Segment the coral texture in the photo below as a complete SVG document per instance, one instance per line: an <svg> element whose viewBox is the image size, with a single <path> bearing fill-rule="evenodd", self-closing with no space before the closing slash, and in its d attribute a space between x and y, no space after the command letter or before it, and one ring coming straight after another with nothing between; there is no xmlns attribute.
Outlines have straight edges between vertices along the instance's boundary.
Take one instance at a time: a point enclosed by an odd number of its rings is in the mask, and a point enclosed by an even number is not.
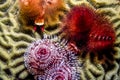
<svg viewBox="0 0 120 80"><path fill-rule="evenodd" d="M35 32L21 31L21 27L23 26L18 20L18 0L1 0L0 3L0 80L34 80L34 79L30 73L29 75L29 73L25 67L24 62L24 54L26 50L27 46L29 46L31 43L32 42L36 40L41 39L41 35ZM115 30L116 38L113 48L114 46L114 52L108 53L109 52L105 52L106 55L107 53L108 54L106 58L105 57L105 55L101 55L102 54L104 54L104 53L100 53L100 55L98 58L96 56L95 58L91 57L95 55L96 54L87 54L85 57L84 55L81 57L80 55L78 59L77 58L78 65L79 63L77 70L77 76L76 74L78 80L120 80L120 36L120 7L119 3L120 3L118 0L65 0L66 4L68 10L74 6L83 4L84 3L92 7L98 11L99 12L103 14L108 18L111 19L109 20L113 23L113 27ZM59 33L61 29L59 27L53 26L48 26L48 28L44 30L50 35L54 34L58 34L59 37L64 37L64 33ZM103 64L98 63L97 59L103 60L108 58L111 57L111 60L108 60ZM85 54L87 53L82 52L81 54ZM53 19L51 22L55 23L54 22ZM71 64L72 62L74 60L71 60ZM95 60L93 62L92 58L93 59ZM68 56L71 57L71 56L72 55ZM83 64L80 63L83 62ZM51 70L50 74L52 72ZM113 60L114 58L114 62Z"/></svg>

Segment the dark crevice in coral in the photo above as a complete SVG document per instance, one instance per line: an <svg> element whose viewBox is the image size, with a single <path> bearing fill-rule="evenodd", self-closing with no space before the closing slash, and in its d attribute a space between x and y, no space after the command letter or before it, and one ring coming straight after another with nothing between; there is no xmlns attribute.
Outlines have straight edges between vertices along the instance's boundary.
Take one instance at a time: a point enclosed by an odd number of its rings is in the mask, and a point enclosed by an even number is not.
<svg viewBox="0 0 120 80"><path fill-rule="evenodd" d="M115 61L114 60L114 59L113 55L109 54L110 55L106 55L106 59L111 62Z"/></svg>
<svg viewBox="0 0 120 80"><path fill-rule="evenodd" d="M68 0L68 3L70 8L74 7L74 4L71 4L70 0Z"/></svg>
<svg viewBox="0 0 120 80"><path fill-rule="evenodd" d="M89 70L95 78L102 76L100 75L102 74L96 74L98 73L94 74L96 73L90 69Z"/></svg>
<svg viewBox="0 0 120 80"><path fill-rule="evenodd" d="M109 61L112 62L116 59L114 59L115 51L112 49L108 49L100 52L98 52L98 59L101 60L102 60L103 56L104 58L105 59Z"/></svg>
<svg viewBox="0 0 120 80"><path fill-rule="evenodd" d="M115 26L115 31L119 31L120 29L120 24L118 25L117 26L116 28ZM116 37L117 39L120 35L120 34L117 34Z"/></svg>
<svg viewBox="0 0 120 80"><path fill-rule="evenodd" d="M90 59L93 64L95 55L94 53L90 53Z"/></svg>
<svg viewBox="0 0 120 80"><path fill-rule="evenodd" d="M118 54L117 53L117 51L113 49L112 49L111 53L114 55ZM114 46L115 48L115 45Z"/></svg>
<svg viewBox="0 0 120 80"><path fill-rule="evenodd" d="M120 47L120 43L118 43L114 45L116 46L114 47Z"/></svg>
<svg viewBox="0 0 120 80"><path fill-rule="evenodd" d="M76 46L80 49L83 49L84 50L86 44L86 40L81 40L78 42L76 42Z"/></svg>
<svg viewBox="0 0 120 80"><path fill-rule="evenodd" d="M118 23L116 22L120 21L120 18L119 17L115 18L113 21L112 19L112 23ZM118 28L117 26L116 28Z"/></svg>
<svg viewBox="0 0 120 80"><path fill-rule="evenodd" d="M120 64L120 58L115 60L117 61L116 62L119 64Z"/></svg>
<svg viewBox="0 0 120 80"><path fill-rule="evenodd" d="M20 62L12 66L12 68L15 68L19 66L24 64L24 62Z"/></svg>
<svg viewBox="0 0 120 80"><path fill-rule="evenodd" d="M110 11L105 11L100 13L104 15L104 16L108 16L112 17L116 15Z"/></svg>
<svg viewBox="0 0 120 80"><path fill-rule="evenodd" d="M115 37L118 38L120 37L120 33Z"/></svg>
<svg viewBox="0 0 120 80"><path fill-rule="evenodd" d="M0 56L0 60L4 62L5 63L7 63L7 59L6 59L2 56Z"/></svg>
<svg viewBox="0 0 120 80"><path fill-rule="evenodd" d="M119 5L120 4L112 4L106 5L101 3L97 4L100 5L96 8L111 8L112 7L113 8Z"/></svg>
<svg viewBox="0 0 120 80"><path fill-rule="evenodd" d="M113 69L114 69L115 65L111 63L107 60L106 60L104 65L103 63L103 65L105 72L109 71Z"/></svg>
<svg viewBox="0 0 120 80"><path fill-rule="evenodd" d="M120 66L117 72L117 75L118 73L120 77ZM117 61L118 65L120 65L120 59L115 60Z"/></svg>
<svg viewBox="0 0 120 80"><path fill-rule="evenodd" d="M1 77L0 80L3 80Z"/></svg>
<svg viewBox="0 0 120 80"><path fill-rule="evenodd" d="M29 30L25 29L27 30L22 30L21 32L28 35L33 35L33 34L32 30L27 29Z"/></svg>
<svg viewBox="0 0 120 80"><path fill-rule="evenodd" d="M90 80L89 76L86 72L85 70L84 72L85 76L85 80Z"/></svg>
<svg viewBox="0 0 120 80"><path fill-rule="evenodd" d="M19 37L12 35L9 36L15 41L18 42L18 41L22 41L31 42L29 43L33 42L31 40L26 38L27 37L21 36ZM19 34L19 33L18 32L18 34Z"/></svg>
<svg viewBox="0 0 120 80"><path fill-rule="evenodd" d="M7 20L5 21L1 21L3 24L9 27L9 26L13 26L13 24L9 21L11 20Z"/></svg>
<svg viewBox="0 0 120 80"><path fill-rule="evenodd" d="M59 15L60 22L61 21L63 20L63 16L61 15Z"/></svg>
<svg viewBox="0 0 120 80"><path fill-rule="evenodd" d="M14 55L10 58L13 59L13 60L18 58L23 57L24 52L23 54L20 54Z"/></svg>
<svg viewBox="0 0 120 80"><path fill-rule="evenodd" d="M84 60L85 56L86 58L87 52L82 52L81 56Z"/></svg>
<svg viewBox="0 0 120 80"><path fill-rule="evenodd" d="M104 74L103 80L107 80L105 78L105 76Z"/></svg>
<svg viewBox="0 0 120 80"><path fill-rule="evenodd" d="M0 11L5 12L7 12L9 5L6 6L1 8L0 7Z"/></svg>
<svg viewBox="0 0 120 80"><path fill-rule="evenodd" d="M0 32L3 32L2 28L0 26Z"/></svg>
<svg viewBox="0 0 120 80"><path fill-rule="evenodd" d="M114 4L105 4L104 2L102 3L92 2L95 0L87 0L88 2L92 4L92 7L93 5L96 9L103 8L109 8L113 7L113 8L119 5L118 3Z"/></svg>
<svg viewBox="0 0 120 80"><path fill-rule="evenodd" d="M116 80L115 77L115 76L114 74L111 78L111 80Z"/></svg>
<svg viewBox="0 0 120 80"><path fill-rule="evenodd" d="M12 75L11 71L7 68L8 69L4 69L5 73L10 76Z"/></svg>
<svg viewBox="0 0 120 80"><path fill-rule="evenodd" d="M19 75L24 71L26 70L24 68L22 71L18 71L20 72L16 74L16 80L34 80L34 79L33 75L30 74L24 79L19 78Z"/></svg>
<svg viewBox="0 0 120 80"><path fill-rule="evenodd" d="M58 28L58 24L57 24L53 26L49 26L45 28L45 30L50 31L56 30Z"/></svg>
<svg viewBox="0 0 120 80"><path fill-rule="evenodd" d="M10 54L12 49L11 47L7 47L6 49L8 52L8 54Z"/></svg>
<svg viewBox="0 0 120 80"><path fill-rule="evenodd" d="M26 70L25 68L23 69L17 73L16 74L16 78L19 78L19 76L22 72Z"/></svg>
<svg viewBox="0 0 120 80"><path fill-rule="evenodd" d="M34 78L33 75L31 75L30 74L24 79L23 80L34 80ZM21 79L22 80L22 79Z"/></svg>
<svg viewBox="0 0 120 80"><path fill-rule="evenodd" d="M6 2L6 0L0 0L0 4L2 4Z"/></svg>
<svg viewBox="0 0 120 80"><path fill-rule="evenodd" d="M9 41L6 39L6 35L2 35L1 37L3 38L6 43Z"/></svg>
<svg viewBox="0 0 120 80"><path fill-rule="evenodd" d="M87 2L88 2L95 8L96 8L99 6L97 5L95 3L94 4L92 0L87 0Z"/></svg>
<svg viewBox="0 0 120 80"><path fill-rule="evenodd" d="M10 53L12 48L9 46L1 45L0 43L1 46L0 47L2 46L2 48L3 48L7 51L8 55Z"/></svg>
<svg viewBox="0 0 120 80"><path fill-rule="evenodd" d="M103 59L103 55L99 55L101 56L98 56L98 60L102 60Z"/></svg>
<svg viewBox="0 0 120 80"><path fill-rule="evenodd" d="M20 50L21 49L26 49L27 47L27 45L20 45L16 47L16 48Z"/></svg>

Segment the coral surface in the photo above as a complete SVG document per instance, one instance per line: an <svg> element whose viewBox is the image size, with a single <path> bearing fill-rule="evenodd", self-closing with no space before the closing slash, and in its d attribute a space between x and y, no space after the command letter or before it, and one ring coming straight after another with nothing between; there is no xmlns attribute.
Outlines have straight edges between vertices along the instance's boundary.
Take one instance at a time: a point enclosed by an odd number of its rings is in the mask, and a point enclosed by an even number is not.
<svg viewBox="0 0 120 80"><path fill-rule="evenodd" d="M27 31L21 30L22 25L21 24L19 21L18 16L19 11L18 4L18 0L0 0L0 80L32 80L34 79L30 73L29 73L25 67L23 58L25 51L28 46L32 42L36 40L41 39L42 36L37 33L38 32ZM77 80L120 80L120 4L119 0L65 0L66 4L67 5L65 5L69 12L70 8L71 8L76 5L86 4L92 7L98 11L99 12L103 14L113 23L113 27L115 30L116 37L114 45L114 49L111 55L106 55L107 57L102 56L93 58L94 55L95 57L95 54L90 53L92 54L81 53L84 55L80 56L79 56L78 60L77 75L79 79ZM62 38L64 37L64 33L61 33L61 28L57 26L60 22L60 16L58 15L55 17L58 17L59 16L59 20L56 19L51 19L56 22L54 23L57 25L52 26L48 26L45 28L45 32L50 35L56 34ZM50 73L50 74L48 77L58 73L55 73L51 74L53 72L52 69ZM63 69L61 73L63 73L66 65L63 65L62 68ZM101 63L102 59L106 60L104 64ZM60 68L56 69L54 70L56 71L60 70L58 69ZM60 12L61 15L65 15L64 14ZM108 54L108 52L105 52L105 54ZM70 73L69 72L65 73L66 74ZM101 60L100 62L98 61Z"/></svg>

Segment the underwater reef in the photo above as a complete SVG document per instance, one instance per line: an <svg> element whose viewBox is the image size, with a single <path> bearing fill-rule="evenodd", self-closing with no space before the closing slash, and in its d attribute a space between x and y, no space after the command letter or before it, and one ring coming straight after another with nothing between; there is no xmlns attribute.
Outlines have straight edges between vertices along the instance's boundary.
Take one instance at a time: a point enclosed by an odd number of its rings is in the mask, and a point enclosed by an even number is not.
<svg viewBox="0 0 120 80"><path fill-rule="evenodd" d="M59 68L51 69L52 70L48 71L49 76L48 74L46 78L48 80L53 78L54 74L60 73L62 75L63 73L69 77L64 79L77 80L120 80L120 1L118 0L64 0L64 5L62 2L61 5L63 7L56 5L49 7L48 5L45 10L47 11L44 17L44 21L42 22L46 21L44 26L44 30L42 34L38 32L39 30L36 31L34 28L36 28L34 24L28 24L24 23L23 24L24 20L21 20L19 5L19 0L0 0L0 80L33 80L35 79L30 69L25 67L29 66L31 65L24 62L26 59L24 61L25 52L29 45L38 40L42 42L41 40L44 39L43 33L51 36L54 35L58 35L56 36L60 38L60 49L62 46L62 50L65 46L63 41L63 44L62 41L66 36L66 32L62 32L61 29L62 31L61 23L64 22L64 18L67 13L75 6L81 5L84 4L95 10L96 12L100 13L108 19L112 25L112 27L115 31L115 40L112 46L112 49L109 51L105 50L101 52L98 52L98 47L96 52L90 52L83 49L78 50L80 47L75 47L75 45L71 44L70 44L72 48L69 49L74 49L74 51L78 51L77 57L73 57L75 55L69 55L73 58L76 58L75 61L76 62L75 71L73 69L73 73L75 77L76 78L72 78L70 77L72 76L67 74L72 74L70 70L72 70L71 68L71 64L68 64L72 62L73 61L68 60L68 63L65 63L59 66ZM93 33L102 34L104 33L102 32L95 32L93 27ZM58 6L58 9L53 10L54 6ZM48 38L48 39L57 41L55 37L55 39ZM27 23L32 23L35 19L29 22ZM40 22L39 21L36 17L36 22ZM53 11L55 15L51 15ZM112 35L108 33L107 33L107 35ZM43 19L39 20L42 21ZM60 53L64 53L64 50L63 52ZM26 61L29 62L30 60ZM47 46L42 46L45 47ZM34 65L33 68L34 70ZM33 72L36 73L38 72ZM36 78L38 77L37 75ZM40 77L39 80L41 79Z"/></svg>

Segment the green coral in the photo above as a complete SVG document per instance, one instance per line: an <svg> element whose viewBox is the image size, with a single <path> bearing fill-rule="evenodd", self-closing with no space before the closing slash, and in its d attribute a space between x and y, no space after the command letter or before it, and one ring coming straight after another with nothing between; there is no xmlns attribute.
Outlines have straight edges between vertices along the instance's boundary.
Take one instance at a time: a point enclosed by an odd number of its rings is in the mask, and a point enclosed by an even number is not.
<svg viewBox="0 0 120 80"><path fill-rule="evenodd" d="M40 39L41 37L38 33L34 32L30 32L30 33L22 31L21 30L21 25L18 20L18 0L6 0L0 2L0 80L22 80L20 79L28 80L33 80L33 78L28 76L30 75L27 71L24 65L23 56L27 46L32 42L37 39ZM114 46L115 53L113 56L115 60L111 66L110 66L107 64L105 65L111 67L111 69L107 70L107 68L103 65L96 62L91 62L90 59L89 54L84 60L80 57L78 60L78 62L83 62L82 68L78 66L78 70L80 77L81 80L103 80L111 80L109 79L115 80L119 80L120 78L120 11L118 3L118 1L112 0L107 0L103 2L99 2L98 0L66 0L67 5L66 3L68 9L75 5L79 5L83 3L93 6L95 8L106 15L111 21L114 25L113 27L116 31L117 39L116 37L115 48ZM44 31L48 34L57 34L62 29L58 27L57 27L54 29ZM60 36L64 35L62 34L58 35ZM57 20L56 18L55 20ZM111 1L113 2L110 2ZM114 6L111 6L112 5Z"/></svg>

